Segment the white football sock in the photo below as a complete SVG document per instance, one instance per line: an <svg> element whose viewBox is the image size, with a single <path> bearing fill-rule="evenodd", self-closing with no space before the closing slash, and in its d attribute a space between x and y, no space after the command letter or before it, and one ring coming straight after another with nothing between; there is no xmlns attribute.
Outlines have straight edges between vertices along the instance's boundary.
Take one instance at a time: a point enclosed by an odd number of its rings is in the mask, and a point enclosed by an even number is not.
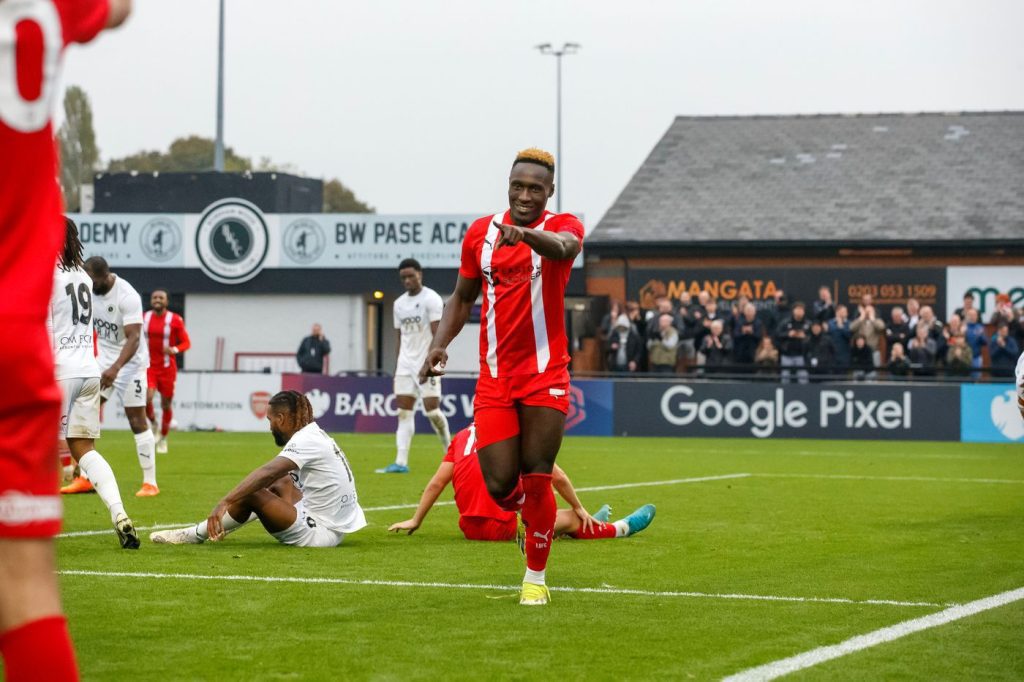
<svg viewBox="0 0 1024 682"><path fill-rule="evenodd" d="M113 472L107 461L96 450L89 450L79 461L79 467L92 483L97 493L110 512L112 522L116 520L117 516L125 512L124 506L121 499L117 482Z"/></svg>
<svg viewBox="0 0 1024 682"><path fill-rule="evenodd" d="M616 530L616 538L625 537L629 535L629 527L628 522L624 520L615 521L613 524Z"/></svg>
<svg viewBox="0 0 1024 682"><path fill-rule="evenodd" d="M157 486L156 475L155 440L152 431L147 429L142 433L133 435L136 445L139 464L143 472L143 481L154 486Z"/></svg>
<svg viewBox="0 0 1024 682"><path fill-rule="evenodd" d="M414 414L412 410L398 409L398 424L396 432L396 442L397 450L395 462L400 465L407 467L411 442L415 429Z"/></svg>
<svg viewBox="0 0 1024 682"><path fill-rule="evenodd" d="M450 446L451 438L448 422L445 416L441 410L438 408L426 413L426 417L430 420L432 426L442 443L445 450Z"/></svg>
<svg viewBox="0 0 1024 682"><path fill-rule="evenodd" d="M221 519L222 526L226 534L234 531L257 518L256 512L252 512L249 517L244 521L240 522L234 519L229 513L225 512ZM204 520L197 524L193 530L198 538L205 541L209 539L209 535L207 527L207 520Z"/></svg>
<svg viewBox="0 0 1024 682"><path fill-rule="evenodd" d="M545 570L538 571L534 571L528 568L527 568L525 573L524 582L527 582L539 585L545 585Z"/></svg>

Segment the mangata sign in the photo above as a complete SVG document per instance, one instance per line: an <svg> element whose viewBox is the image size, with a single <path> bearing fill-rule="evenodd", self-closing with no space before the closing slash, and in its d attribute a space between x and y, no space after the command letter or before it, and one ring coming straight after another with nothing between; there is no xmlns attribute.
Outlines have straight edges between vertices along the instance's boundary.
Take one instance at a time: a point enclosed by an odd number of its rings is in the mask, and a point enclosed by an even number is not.
<svg viewBox="0 0 1024 682"><path fill-rule="evenodd" d="M834 301L851 306L851 318L856 317L856 307L864 294L870 294L877 309L885 316L894 305L904 306L909 298L914 298L922 305L933 306L940 316L945 306L946 271L941 268L791 268L772 267L725 268L631 268L627 280L627 295L646 308L653 308L655 296L664 295L677 300L684 291L695 299L700 292L705 290L721 304L728 305L743 295L756 304L771 300L779 290L784 291L791 303L800 300L809 305L818 298L818 289L823 285L830 289Z"/></svg>

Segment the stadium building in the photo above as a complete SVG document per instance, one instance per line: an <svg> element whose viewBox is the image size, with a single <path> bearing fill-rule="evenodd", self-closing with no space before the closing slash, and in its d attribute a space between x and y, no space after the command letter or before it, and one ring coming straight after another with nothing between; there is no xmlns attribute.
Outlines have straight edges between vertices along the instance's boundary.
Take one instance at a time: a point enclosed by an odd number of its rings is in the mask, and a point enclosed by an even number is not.
<svg viewBox="0 0 1024 682"><path fill-rule="evenodd" d="M790 301L813 301L821 284L831 287L836 303L853 303L869 292L884 315L910 298L934 307L939 319L947 319L967 291L975 291L978 307L986 321L999 293L1009 294L1016 308L1024 301L1024 112L996 112L676 118L587 240L586 287L599 312L607 300L634 300L649 310L657 293L677 299L684 290L694 295L705 289L725 307L744 293L759 306L772 306L774 291L784 289ZM598 342L585 339L576 368L597 369L603 364Z"/></svg>

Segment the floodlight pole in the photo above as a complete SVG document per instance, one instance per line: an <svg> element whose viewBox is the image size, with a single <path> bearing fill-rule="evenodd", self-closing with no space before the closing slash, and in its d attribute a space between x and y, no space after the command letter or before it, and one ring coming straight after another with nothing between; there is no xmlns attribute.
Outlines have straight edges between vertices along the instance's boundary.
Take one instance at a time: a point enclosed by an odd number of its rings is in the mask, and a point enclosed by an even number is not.
<svg viewBox="0 0 1024 682"><path fill-rule="evenodd" d="M217 112L214 169L219 172L224 172L224 140L223 136L224 98L224 32L225 0L219 0L218 60L217 87Z"/></svg>
<svg viewBox="0 0 1024 682"><path fill-rule="evenodd" d="M561 199L563 194L562 189L561 173L563 164L562 149L562 57L577 52L582 45L568 42L563 44L561 49L555 50L550 43L541 44L536 46L542 55L556 56L556 212L561 213L562 204Z"/></svg>

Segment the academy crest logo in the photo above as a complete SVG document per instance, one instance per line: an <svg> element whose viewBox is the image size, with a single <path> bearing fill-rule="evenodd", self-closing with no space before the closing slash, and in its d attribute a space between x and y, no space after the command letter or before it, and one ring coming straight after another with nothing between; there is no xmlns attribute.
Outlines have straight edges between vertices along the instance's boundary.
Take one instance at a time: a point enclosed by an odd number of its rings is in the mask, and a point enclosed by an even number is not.
<svg viewBox="0 0 1024 682"><path fill-rule="evenodd" d="M156 217L144 224L140 232L140 246L144 254L151 260L157 262L165 262L174 258L181 251L182 241L182 233L180 228L175 222L164 217Z"/></svg>
<svg viewBox="0 0 1024 682"><path fill-rule="evenodd" d="M286 255L293 261L300 264L308 264L315 261L323 254L326 244L326 238L320 225L316 222L305 217L291 222L284 231L283 240L283 248Z"/></svg>
<svg viewBox="0 0 1024 682"><path fill-rule="evenodd" d="M250 202L239 199L227 199L216 202L208 207L200 219L196 234L196 250L202 270L213 280L226 284L240 284L253 278L261 271L269 249L269 232L261 211Z"/></svg>
<svg viewBox="0 0 1024 682"><path fill-rule="evenodd" d="M271 397L271 393L264 391L257 391L250 394L250 409L255 417L262 419L266 417L269 409L269 401Z"/></svg>

